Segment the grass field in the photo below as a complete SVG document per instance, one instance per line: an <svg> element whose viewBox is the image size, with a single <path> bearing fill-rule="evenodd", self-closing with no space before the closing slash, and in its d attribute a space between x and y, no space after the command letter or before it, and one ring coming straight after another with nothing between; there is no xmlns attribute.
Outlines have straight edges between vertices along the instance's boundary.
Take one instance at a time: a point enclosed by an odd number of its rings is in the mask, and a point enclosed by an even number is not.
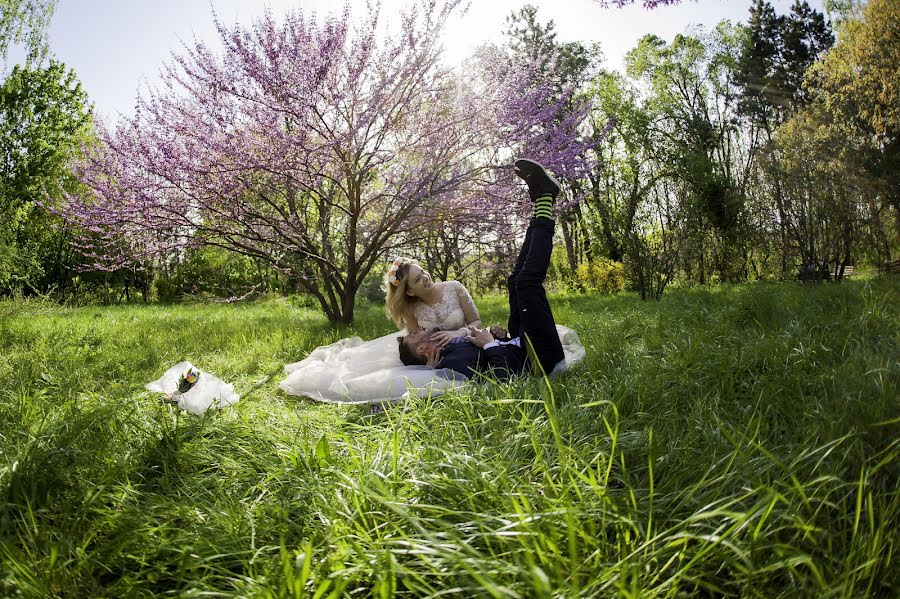
<svg viewBox="0 0 900 599"><path fill-rule="evenodd" d="M535 379L407 403L378 414L367 408L325 405L279 393L282 364L300 359L312 348L352 334L372 339L393 329L378 306L362 308L354 329L334 329L316 312L283 299L240 305L202 304L65 308L41 302L0 302L0 597L437 596L534 597L855 597L900 596L900 440L900 323L897 278L813 286L791 284L672 290L658 303L642 303L633 296L555 296L557 320L578 330L588 351L584 364L548 385ZM233 383L243 398L237 406L199 418L180 413L142 388L183 358ZM503 318L503 297L479 298L486 323Z"/></svg>

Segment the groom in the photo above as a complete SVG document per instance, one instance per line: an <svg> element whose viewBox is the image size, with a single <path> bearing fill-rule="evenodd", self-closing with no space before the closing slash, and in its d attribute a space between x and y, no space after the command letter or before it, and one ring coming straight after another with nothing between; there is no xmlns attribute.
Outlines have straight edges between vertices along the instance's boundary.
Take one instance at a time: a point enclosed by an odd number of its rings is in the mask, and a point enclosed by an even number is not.
<svg viewBox="0 0 900 599"><path fill-rule="evenodd" d="M533 214L518 259L508 282L510 313L507 336L501 327L493 326L490 330L470 328L468 337L458 337L441 349L430 339L432 331L419 330L398 338L401 360L406 365L424 365L438 369L448 369L471 378L476 374L485 373L502 380L521 373L529 366L537 373L549 374L565 357L543 284L549 266L555 222L552 217L552 209L561 187L539 162L528 159L517 159L514 164L514 171L527 185L533 205Z"/></svg>

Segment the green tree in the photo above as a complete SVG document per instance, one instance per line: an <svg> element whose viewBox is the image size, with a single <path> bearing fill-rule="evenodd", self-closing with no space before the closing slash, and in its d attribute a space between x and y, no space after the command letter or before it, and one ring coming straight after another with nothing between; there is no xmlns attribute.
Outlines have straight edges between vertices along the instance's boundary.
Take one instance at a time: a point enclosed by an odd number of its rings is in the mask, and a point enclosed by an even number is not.
<svg viewBox="0 0 900 599"><path fill-rule="evenodd" d="M765 0L754 0L744 32L734 76L740 92L738 114L745 119L748 135L748 167L754 167L753 162L763 148L772 143L774 131L796 109L802 106L809 100L802 86L803 77L810 66L833 42L832 33L822 14L812 10L806 2L795 1L788 15L777 15L770 3ZM776 168L766 168L766 189L759 185L754 189L745 189L745 195L752 196L761 192L770 194L776 214L782 275L789 270L788 258L790 241L784 184L781 180L773 176L780 171ZM778 155L770 153L766 158L773 159Z"/></svg>
<svg viewBox="0 0 900 599"><path fill-rule="evenodd" d="M632 229L638 208L661 178L674 175L674 171L656 159L655 139L651 134L652 115L641 102L636 87L619 73L605 72L595 78L589 90L593 107L591 122L594 137L603 141L595 147L599 168L588 176L590 188L584 199L597 243L596 254L620 263L624 258L627 235Z"/></svg>
<svg viewBox="0 0 900 599"><path fill-rule="evenodd" d="M896 66L900 63L900 3L893 0L870 0L863 10L861 18L847 20L842 26L838 43L810 71L808 78L809 91L826 126L840 133L845 151L852 153L869 177L874 196L890 208L894 225L892 244L896 246L900 233L900 75Z"/></svg>
<svg viewBox="0 0 900 599"><path fill-rule="evenodd" d="M844 23L850 20L859 20L867 0L825 0L824 5L826 13L833 24L835 31L840 32Z"/></svg>
<svg viewBox="0 0 900 599"><path fill-rule="evenodd" d="M790 97L795 105L802 105L808 103L808 95L804 88L803 83L806 72L819 57L834 44L834 37L829 23L825 21L823 14L812 9L806 1L795 0L788 15L781 19L780 44L780 56L775 66L774 75L776 82Z"/></svg>
<svg viewBox="0 0 900 599"><path fill-rule="evenodd" d="M822 124L823 118L812 107L795 114L776 130L772 144L762 156L761 164L770 177L779 179L784 193L784 208L791 256L799 256L801 267L814 266L820 272L823 262L828 264L828 269L840 276L843 265L850 263L859 233L871 219L872 214L861 199L870 191L864 176L854 163L853 153L849 152L838 131Z"/></svg>
<svg viewBox="0 0 900 599"><path fill-rule="evenodd" d="M539 64L544 75L560 92L564 87L572 86L579 89L586 85L597 72L602 56L599 44L586 45L580 42L558 42L555 23L552 19L543 25L539 20L536 6L527 4L507 17L507 29L505 33L509 47L519 61Z"/></svg>
<svg viewBox="0 0 900 599"><path fill-rule="evenodd" d="M778 119L781 107L786 106L787 102L785 95L774 82L775 71L778 60L778 51L780 22L771 4L764 0L755 0L751 6L735 77L737 83L742 89L739 104L740 111L771 131L772 123Z"/></svg>
<svg viewBox="0 0 900 599"><path fill-rule="evenodd" d="M891 143L900 133L900 77L897 72L900 61L900 4L892 0L871 0L863 11L862 19L847 22L841 32L840 43L835 46L812 71L810 81L813 92L838 120L876 136L882 143Z"/></svg>
<svg viewBox="0 0 900 599"><path fill-rule="evenodd" d="M0 0L0 58L6 59L10 45L23 43L28 53L28 62L39 64L46 55L47 51L46 31L56 7L58 0Z"/></svg>
<svg viewBox="0 0 900 599"><path fill-rule="evenodd" d="M824 51L833 45L834 39L830 26L821 13L812 9L806 1L795 0L788 15L777 16L772 5L765 0L754 0L743 38L734 80L741 87L740 112L763 126L771 139L772 129L784 119L794 106L805 104L808 99L802 85L805 73Z"/></svg>
<svg viewBox="0 0 900 599"><path fill-rule="evenodd" d="M629 75L642 83L647 91L647 107L653 116L651 134L655 139L657 160L673 171L679 185L672 188L679 195L684 207L673 212L686 220L687 247L683 253L686 273L703 283L711 271L726 279L743 278L746 251L743 245L743 197L741 190L747 163L736 116L736 92L734 74L741 36L740 29L724 20L710 33L699 30L693 35L679 35L669 44L655 36L645 36L625 58Z"/></svg>
<svg viewBox="0 0 900 599"><path fill-rule="evenodd" d="M67 168L68 162L86 139L91 123L91 110L87 97L73 71L60 62L51 60L44 68L15 67L0 87L0 220L0 288L26 286L36 290L45 289L65 275L61 269L69 248L63 233L50 226L52 218L39 204L58 198L76 185Z"/></svg>

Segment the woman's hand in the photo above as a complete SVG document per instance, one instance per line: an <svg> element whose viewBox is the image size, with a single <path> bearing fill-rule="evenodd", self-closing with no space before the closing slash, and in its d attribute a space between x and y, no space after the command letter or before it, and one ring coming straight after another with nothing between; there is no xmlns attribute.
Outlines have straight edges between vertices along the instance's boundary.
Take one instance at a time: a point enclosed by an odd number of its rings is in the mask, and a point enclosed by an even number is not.
<svg viewBox="0 0 900 599"><path fill-rule="evenodd" d="M464 335L468 332L464 330L451 330L449 331L439 331L432 334L430 338L432 342L436 343L438 347L444 347L453 339Z"/></svg>

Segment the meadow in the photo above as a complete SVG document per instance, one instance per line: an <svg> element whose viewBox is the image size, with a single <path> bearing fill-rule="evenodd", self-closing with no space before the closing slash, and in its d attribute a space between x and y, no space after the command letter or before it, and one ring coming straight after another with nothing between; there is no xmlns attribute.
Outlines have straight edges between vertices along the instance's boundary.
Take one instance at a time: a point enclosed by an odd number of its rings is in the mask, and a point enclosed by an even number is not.
<svg viewBox="0 0 900 599"><path fill-rule="evenodd" d="M379 305L361 307L354 327L332 327L320 313L289 297L232 305L203 303L66 307L40 301L0 301L0 597L339 597L343 596L576 597L855 597L900 596L897 557L900 523L899 280L895 277L821 285L773 284L673 289L658 302L642 302L633 295L554 295L557 320L577 330L588 351L584 364L550 383L535 378L413 401L384 410L322 404L278 392L283 367L319 345L353 334L370 339L393 330ZM197 418L180 412L142 387L184 358L234 384L243 399L235 406ZM485 323L504 316L503 296L477 298Z"/></svg>

